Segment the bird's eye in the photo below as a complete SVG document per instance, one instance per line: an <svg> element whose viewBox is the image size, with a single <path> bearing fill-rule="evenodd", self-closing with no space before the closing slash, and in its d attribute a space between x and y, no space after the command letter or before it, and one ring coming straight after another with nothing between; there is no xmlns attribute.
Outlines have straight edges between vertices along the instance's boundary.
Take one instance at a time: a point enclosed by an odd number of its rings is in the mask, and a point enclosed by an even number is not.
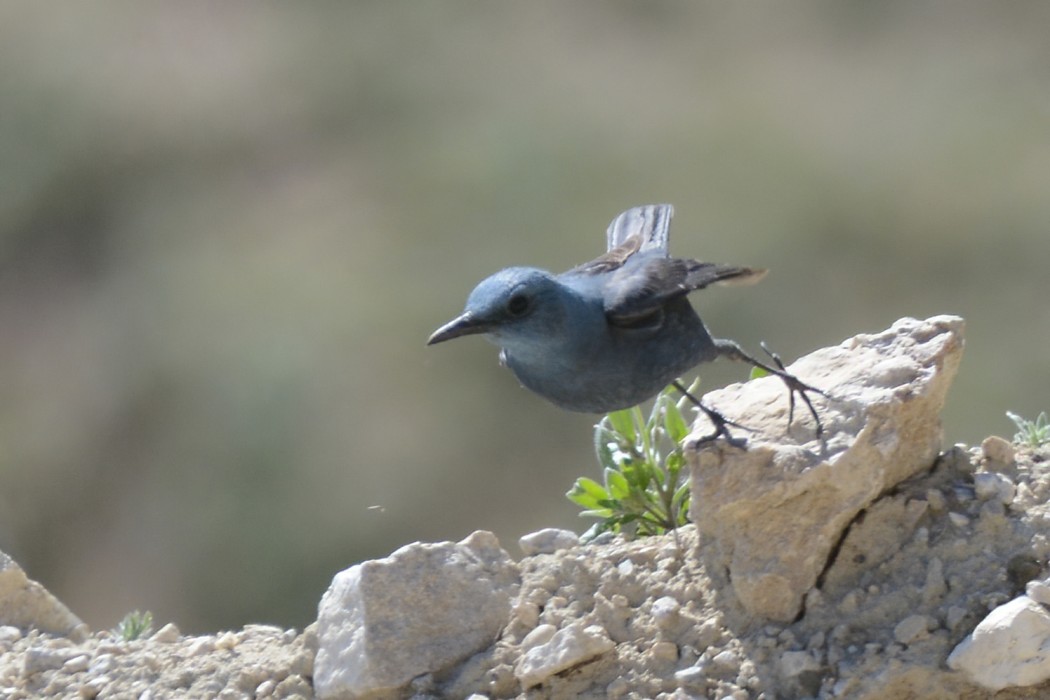
<svg viewBox="0 0 1050 700"><path fill-rule="evenodd" d="M507 303L506 310L513 317L520 317L527 313L530 307L530 300L524 293L518 293L511 296Z"/></svg>

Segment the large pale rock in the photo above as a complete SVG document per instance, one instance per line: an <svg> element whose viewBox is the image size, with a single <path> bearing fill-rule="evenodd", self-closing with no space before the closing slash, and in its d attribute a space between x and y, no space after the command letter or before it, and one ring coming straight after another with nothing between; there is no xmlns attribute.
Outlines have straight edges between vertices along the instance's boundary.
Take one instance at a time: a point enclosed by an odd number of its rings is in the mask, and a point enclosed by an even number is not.
<svg viewBox="0 0 1050 700"><path fill-rule="evenodd" d="M905 317L881 333L856 336L837 346L817 350L787 368L804 381L827 392L831 398L813 397L825 430L824 441L816 440L812 419L802 404L796 406L794 423L787 427L788 400L786 387L778 377L765 377L706 394L705 401L752 431L733 430L748 439L746 449L729 446L724 440L695 444L696 439L713 430L705 418L697 422L689 455L692 469L691 515L702 535L701 555L715 565L708 570L728 571L732 590L749 613L780 621L791 621L799 612L805 593L812 587L843 532L857 513L894 485L930 466L941 448L940 411L962 356L964 322L960 317L940 316L922 321Z"/></svg>
<svg viewBox="0 0 1050 700"><path fill-rule="evenodd" d="M954 649L948 659L948 666L954 670L961 671L973 681L990 690L996 691L1012 686L1032 686L1050 679L1050 615L1044 607L1027 596L1021 596L994 609L976 627L973 632Z"/></svg>
<svg viewBox="0 0 1050 700"><path fill-rule="evenodd" d="M403 690L415 677L444 670L492 644L509 620L512 598L518 594L519 570L491 533L478 531L459 543L412 544L401 548L387 558L365 562L338 573L320 602L317 626L318 646L314 672L315 689L319 698L374 698L401 697Z"/></svg>
<svg viewBox="0 0 1050 700"><path fill-rule="evenodd" d="M39 583L28 578L24 572L11 557L0 551L0 626L8 625L24 629L36 629L56 635L67 636L78 642L87 636L87 627L81 620Z"/></svg>

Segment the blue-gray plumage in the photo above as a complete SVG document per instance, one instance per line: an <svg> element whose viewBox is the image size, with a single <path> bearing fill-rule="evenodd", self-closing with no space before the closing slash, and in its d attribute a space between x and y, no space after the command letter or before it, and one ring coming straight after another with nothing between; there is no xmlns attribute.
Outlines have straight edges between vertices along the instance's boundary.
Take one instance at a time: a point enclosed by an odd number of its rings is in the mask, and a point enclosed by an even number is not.
<svg viewBox="0 0 1050 700"><path fill-rule="evenodd" d="M666 204L638 207L623 212L608 226L606 254L558 275L534 268L512 266L482 281L470 294L463 313L431 334L428 345L471 334L481 334L501 348L500 358L524 386L565 409L587 412L606 412L636 405L654 396L694 366L723 356L748 362L781 377L788 385L793 406L794 393L800 394L821 427L805 391L820 392L786 373L775 356L776 367L770 367L747 354L733 341L713 338L688 301L688 293L715 284L758 282L767 270L673 258L668 253L669 226L674 207ZM725 418L700 404L716 424L717 434L727 435Z"/></svg>

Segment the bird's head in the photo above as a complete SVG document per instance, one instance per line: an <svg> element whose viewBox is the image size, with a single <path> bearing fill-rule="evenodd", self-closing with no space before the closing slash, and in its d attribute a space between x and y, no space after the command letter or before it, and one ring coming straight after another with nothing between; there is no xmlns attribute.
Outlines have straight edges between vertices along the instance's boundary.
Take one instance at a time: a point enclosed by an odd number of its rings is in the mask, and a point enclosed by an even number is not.
<svg viewBox="0 0 1050 700"><path fill-rule="evenodd" d="M465 335L482 334L498 345L517 344L541 340L557 329L563 312L559 293L562 288L553 275L545 271L533 268L514 267L505 269L482 281L469 295L463 313L434 332L426 344L431 345Z"/></svg>

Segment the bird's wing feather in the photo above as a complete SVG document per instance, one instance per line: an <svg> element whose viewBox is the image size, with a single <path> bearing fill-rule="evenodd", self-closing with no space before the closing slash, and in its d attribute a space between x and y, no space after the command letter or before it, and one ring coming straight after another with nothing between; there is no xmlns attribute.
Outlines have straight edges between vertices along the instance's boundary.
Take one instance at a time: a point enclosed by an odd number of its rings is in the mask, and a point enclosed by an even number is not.
<svg viewBox="0 0 1050 700"><path fill-rule="evenodd" d="M615 325L634 325L641 318L657 312L670 301L712 284L752 284L764 277L767 270L682 259L652 256L639 264L623 267L612 274L604 288L603 302L607 318Z"/></svg>
<svg viewBox="0 0 1050 700"><path fill-rule="evenodd" d="M644 251L654 249L658 249L667 254L670 223L675 210L671 204L657 204L636 207L624 211L612 221L607 229L607 251L611 251L622 246L629 239L636 236L640 238L641 242L639 250Z"/></svg>
<svg viewBox="0 0 1050 700"><path fill-rule="evenodd" d="M659 251L662 255L667 256L670 222L674 212L672 204L658 204L636 207L622 212L611 222L607 230L607 252L595 259L576 267L571 271L586 274L596 274L616 270L622 267L630 257L637 253L653 250Z"/></svg>

